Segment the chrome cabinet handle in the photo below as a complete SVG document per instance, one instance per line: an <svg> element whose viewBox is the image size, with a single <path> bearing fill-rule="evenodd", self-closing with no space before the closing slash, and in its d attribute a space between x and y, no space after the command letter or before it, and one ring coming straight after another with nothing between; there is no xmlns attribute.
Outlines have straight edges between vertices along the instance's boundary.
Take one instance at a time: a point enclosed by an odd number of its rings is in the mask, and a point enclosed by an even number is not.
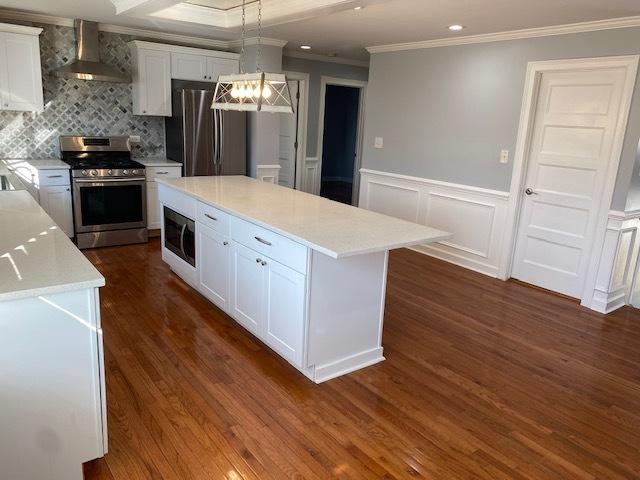
<svg viewBox="0 0 640 480"><path fill-rule="evenodd" d="M256 236L253 238L259 242L269 246L272 246L272 243L268 241L261 238L261 237Z"/></svg>
<svg viewBox="0 0 640 480"><path fill-rule="evenodd" d="M263 261L259 258L256 258L256 263L260 263Z"/></svg>
<svg viewBox="0 0 640 480"><path fill-rule="evenodd" d="M208 218L214 221L215 221L219 220L217 218L210 215L206 213L203 215Z"/></svg>
<svg viewBox="0 0 640 480"><path fill-rule="evenodd" d="M229 245L229 242L228 241L224 241L223 244L225 246Z"/></svg>
<svg viewBox="0 0 640 480"><path fill-rule="evenodd" d="M528 187L525 190L525 194L530 196L531 195L538 195L538 192L535 192L532 188Z"/></svg>
<svg viewBox="0 0 640 480"><path fill-rule="evenodd" d="M261 264L263 266L267 265L267 262L266 261L262 261Z"/></svg>
<svg viewBox="0 0 640 480"><path fill-rule="evenodd" d="M46 177L48 178L62 178L62 175L50 175L48 176Z"/></svg>
<svg viewBox="0 0 640 480"><path fill-rule="evenodd" d="M163 172L156 172L157 175L164 175L170 173L166 171L161 171Z"/></svg>

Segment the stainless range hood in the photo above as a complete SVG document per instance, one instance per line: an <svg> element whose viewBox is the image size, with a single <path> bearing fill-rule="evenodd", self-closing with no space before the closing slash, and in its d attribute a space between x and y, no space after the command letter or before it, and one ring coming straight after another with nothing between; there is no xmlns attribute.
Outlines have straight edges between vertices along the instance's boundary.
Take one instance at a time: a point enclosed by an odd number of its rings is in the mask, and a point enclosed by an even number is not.
<svg viewBox="0 0 640 480"><path fill-rule="evenodd" d="M76 60L69 64L57 70L56 75L63 78L72 79L90 80L121 83L130 83L130 77L124 74L114 67L100 62L99 54L98 23L77 19L74 22L76 41Z"/></svg>

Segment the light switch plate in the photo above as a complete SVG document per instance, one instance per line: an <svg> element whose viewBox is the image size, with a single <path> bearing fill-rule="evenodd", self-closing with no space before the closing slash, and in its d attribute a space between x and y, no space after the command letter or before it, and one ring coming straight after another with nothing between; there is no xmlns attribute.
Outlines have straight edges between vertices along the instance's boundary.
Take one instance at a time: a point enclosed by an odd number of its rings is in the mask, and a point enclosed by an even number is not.
<svg viewBox="0 0 640 480"><path fill-rule="evenodd" d="M139 135L130 135L130 142L133 143L140 143L141 139Z"/></svg>
<svg viewBox="0 0 640 480"><path fill-rule="evenodd" d="M509 150L503 150L505 149L501 150L499 162L502 164L507 164L509 161Z"/></svg>
<svg viewBox="0 0 640 480"><path fill-rule="evenodd" d="M378 149L382 149L383 147L383 137L375 137L374 140L374 148Z"/></svg>

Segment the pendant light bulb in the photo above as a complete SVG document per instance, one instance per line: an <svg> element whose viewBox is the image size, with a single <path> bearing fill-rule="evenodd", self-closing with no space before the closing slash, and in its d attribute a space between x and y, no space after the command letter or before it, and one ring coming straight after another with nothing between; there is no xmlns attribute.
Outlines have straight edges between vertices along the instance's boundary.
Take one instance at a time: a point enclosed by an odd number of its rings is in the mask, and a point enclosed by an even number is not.
<svg viewBox="0 0 640 480"><path fill-rule="evenodd" d="M233 82L232 86L231 93L232 98L237 99L239 96L239 92L237 82Z"/></svg>
<svg viewBox="0 0 640 480"><path fill-rule="evenodd" d="M270 97L272 93L271 88L267 85L265 85L263 90L262 93L263 98L268 98Z"/></svg>

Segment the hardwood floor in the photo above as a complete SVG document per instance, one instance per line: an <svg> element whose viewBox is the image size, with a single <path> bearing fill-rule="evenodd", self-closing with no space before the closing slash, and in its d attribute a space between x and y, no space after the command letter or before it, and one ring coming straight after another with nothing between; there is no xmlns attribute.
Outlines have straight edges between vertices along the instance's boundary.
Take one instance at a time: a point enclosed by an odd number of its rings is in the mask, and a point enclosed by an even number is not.
<svg viewBox="0 0 640 480"><path fill-rule="evenodd" d="M640 473L640 311L627 307L605 317L580 307L573 301L513 282L501 282L407 250L391 252L384 337L386 361L353 374L316 386L187 286L161 262L157 239L146 245L97 249L85 253L107 278L107 286L101 290L108 398L109 454L85 466L86 479L237 479L334 478L366 479L421 478L433 480L500 479L639 479Z"/></svg>

